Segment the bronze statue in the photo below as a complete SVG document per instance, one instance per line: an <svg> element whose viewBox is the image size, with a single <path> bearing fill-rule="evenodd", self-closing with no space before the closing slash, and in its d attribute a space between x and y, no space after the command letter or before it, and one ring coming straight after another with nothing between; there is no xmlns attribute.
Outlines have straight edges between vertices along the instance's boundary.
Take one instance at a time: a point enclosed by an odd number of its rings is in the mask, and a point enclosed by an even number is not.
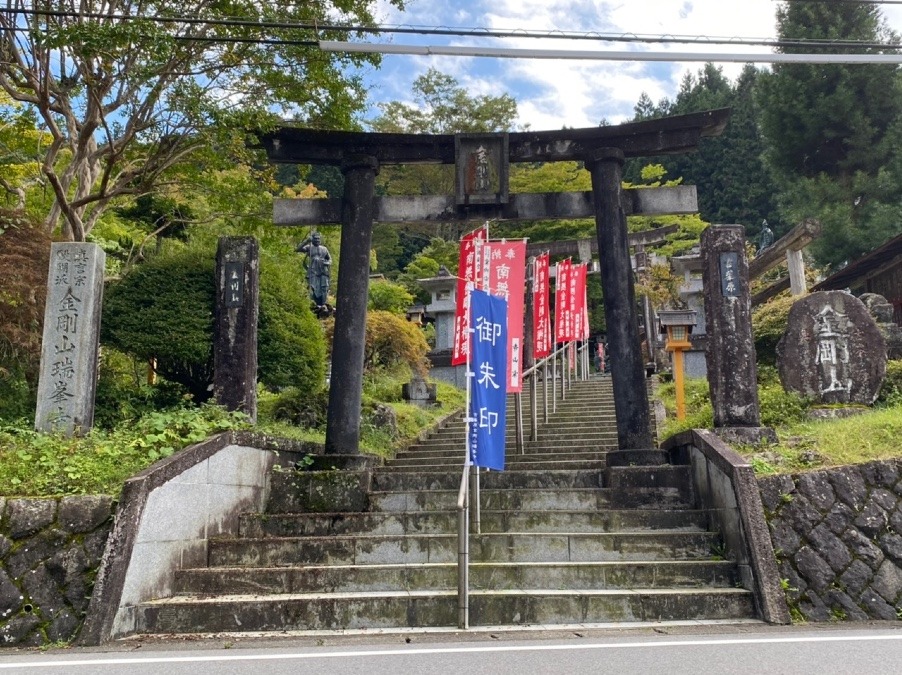
<svg viewBox="0 0 902 675"><path fill-rule="evenodd" d="M314 232L296 247L297 252L306 254L304 265L310 296L317 309L329 308L327 301L330 282L331 256L328 250L322 243L322 238L319 232Z"/></svg>
<svg viewBox="0 0 902 675"><path fill-rule="evenodd" d="M763 219L762 228L759 234L758 247L756 254L756 256L774 244L774 233L769 227L767 221Z"/></svg>

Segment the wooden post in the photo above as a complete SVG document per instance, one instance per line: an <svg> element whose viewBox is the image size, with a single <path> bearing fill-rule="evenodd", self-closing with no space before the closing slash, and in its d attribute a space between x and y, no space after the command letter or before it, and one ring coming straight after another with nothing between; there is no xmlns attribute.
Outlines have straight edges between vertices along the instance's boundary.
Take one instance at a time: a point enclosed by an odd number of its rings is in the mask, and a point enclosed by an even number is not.
<svg viewBox="0 0 902 675"><path fill-rule="evenodd" d="M373 194L378 165L374 158L366 156L348 157L341 168L346 178L342 212L342 231L334 333L332 353L332 368L325 445L326 454L359 454L364 351L373 217Z"/></svg>
<svg viewBox="0 0 902 675"><path fill-rule="evenodd" d="M789 272L791 295L795 296L800 295L804 295L807 291L806 281L804 271L804 265L802 251L798 249L796 250L789 250L785 253Z"/></svg>
<svg viewBox="0 0 902 675"><path fill-rule="evenodd" d="M626 220L621 203L621 184L624 155L620 149L604 148L586 158L586 166L591 173L595 204L596 224L604 301L619 446L621 450L650 449L653 445L648 399L639 337L634 284L628 245Z"/></svg>

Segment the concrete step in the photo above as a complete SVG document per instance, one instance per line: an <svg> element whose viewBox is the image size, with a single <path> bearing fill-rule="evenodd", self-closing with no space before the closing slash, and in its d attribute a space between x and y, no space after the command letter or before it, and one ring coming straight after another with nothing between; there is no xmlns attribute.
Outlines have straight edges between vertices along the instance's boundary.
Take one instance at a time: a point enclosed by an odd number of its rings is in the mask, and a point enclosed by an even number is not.
<svg viewBox="0 0 902 675"><path fill-rule="evenodd" d="M493 490L483 490L481 496L482 508L486 510L539 511L596 511L609 508L622 509L630 508L667 509L692 508L691 497L686 496L683 490L674 488L641 488L612 490L608 488L559 488L551 490L521 489ZM369 505L371 511L412 512L434 510L455 510L457 502L458 489L450 490L424 491L415 490L388 492L370 492Z"/></svg>
<svg viewBox="0 0 902 675"><path fill-rule="evenodd" d="M435 533L457 533L457 510L446 511L331 513L301 513L277 515L265 514L243 514L239 521L239 535L250 538L320 536L353 534L392 535ZM708 512L688 509L668 510L613 509L593 512L579 511L516 512L481 510L481 531L487 533L524 532L577 532L582 533L653 530L660 529L694 531L707 531L709 522Z"/></svg>
<svg viewBox="0 0 902 675"><path fill-rule="evenodd" d="M589 447L598 447L615 448L617 444L616 433L596 436L583 436L562 441L551 437L545 438L541 436L537 441L525 440L525 447L554 450L558 453L566 453L573 449ZM429 440L409 446L405 452L416 453L422 450L439 450L451 452L458 451L465 452L464 436L462 435L459 439ZM506 439L505 447L508 454L513 454L516 449L516 438L509 435Z"/></svg>
<svg viewBox="0 0 902 675"><path fill-rule="evenodd" d="M179 596L136 606L137 633L172 633L325 630L348 629L387 629L403 627L453 627L457 625L457 591L384 591L368 593L304 593L267 596L241 595L200 598ZM711 589L550 590L540 591L473 591L470 596L470 623L474 626L593 623L616 621L713 620L746 619L754 615L753 599L749 591L727 588Z"/></svg>
<svg viewBox="0 0 902 675"><path fill-rule="evenodd" d="M543 471L521 470L522 471L486 472L481 474L482 489L548 489L560 487L569 488L595 488L602 487L602 472L589 470L559 471ZM397 472L381 469L373 472L371 489L375 491L438 490L457 490L461 479L460 471L428 472Z"/></svg>
<svg viewBox="0 0 902 675"><path fill-rule="evenodd" d="M455 590L457 582L457 563L431 563L412 565L327 566L249 568L235 567L189 569L177 572L173 591L180 595L220 595L305 593L314 588L321 592L428 591ZM472 563L469 568L469 588L479 590L505 590L516 589L549 590L563 589L574 590L642 588L735 588L737 579L736 566L732 561L700 560L669 561L511 563Z"/></svg>
<svg viewBox="0 0 902 675"><path fill-rule="evenodd" d="M377 535L366 534L329 537L251 538L211 539L208 544L208 562L211 567L225 566L260 567L310 565L345 565L451 563L457 560L457 534ZM710 532L650 530L645 531L602 533L557 532L553 533L485 533L470 537L470 555L473 562L575 562L645 560L702 559L710 557L720 541L718 535Z"/></svg>
<svg viewBox="0 0 902 675"><path fill-rule="evenodd" d="M528 471L584 470L605 471L606 463L603 457L604 453L579 453L585 455L586 459L574 459L575 455L568 455L569 459L556 460L545 455L519 455L506 457L505 472ZM419 471L436 472L452 471L459 475L462 469L462 461L460 457L444 457L422 458L411 457L404 460L392 460L387 463L386 468L394 472L415 472Z"/></svg>

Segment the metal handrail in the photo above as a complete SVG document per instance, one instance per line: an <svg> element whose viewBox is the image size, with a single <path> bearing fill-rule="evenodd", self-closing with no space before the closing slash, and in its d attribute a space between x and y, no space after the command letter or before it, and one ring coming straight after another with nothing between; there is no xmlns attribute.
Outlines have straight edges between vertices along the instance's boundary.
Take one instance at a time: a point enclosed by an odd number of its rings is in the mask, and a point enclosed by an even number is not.
<svg viewBox="0 0 902 675"><path fill-rule="evenodd" d="M457 498L458 526L458 554L457 558L458 600L458 628L467 630L469 626L469 552L471 481L475 504L475 526L477 535L481 530L479 471L472 466L468 456L464 464ZM554 386L553 398L556 398L557 382L556 364L558 355L564 355L570 344L564 344L522 373L524 382L530 375L534 378L541 367L543 374L543 393L545 413L543 421L548 422L547 373L549 361L554 369L553 380ZM581 369L583 380L588 377L588 343L584 342L578 351L580 357L576 362L577 368ZM517 443L519 452L524 453L522 426L522 399L519 393L516 397L518 407L517 412ZM536 388L532 385L532 439L537 440ZM562 383L561 390L563 398L567 387ZM566 370L561 373L566 378ZM572 378L568 385L572 386Z"/></svg>
<svg viewBox="0 0 902 675"><path fill-rule="evenodd" d="M469 492L468 488L470 468L470 463L465 462L457 499L458 523L458 626L462 630L469 628L469 599L468 576L469 554Z"/></svg>

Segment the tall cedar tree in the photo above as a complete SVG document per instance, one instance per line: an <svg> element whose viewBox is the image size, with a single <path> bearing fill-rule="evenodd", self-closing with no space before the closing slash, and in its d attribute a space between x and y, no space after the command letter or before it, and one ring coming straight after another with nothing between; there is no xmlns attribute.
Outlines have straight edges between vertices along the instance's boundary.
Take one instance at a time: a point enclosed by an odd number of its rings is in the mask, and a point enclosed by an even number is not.
<svg viewBox="0 0 902 675"><path fill-rule="evenodd" d="M774 198L775 186L761 159L765 146L756 121L757 114L752 93L761 74L751 65L745 67L735 84L731 84L718 67L707 63L696 75L686 74L675 100L664 99L655 105L645 93L641 96L635 108L635 121L726 107L733 110L728 126L720 137L703 139L696 151L687 154L630 161L625 169L625 179L640 184L642 166L659 163L665 167L668 179L681 178L684 184L697 185L700 215L707 222L726 224L745 224L748 236L756 236L762 220L767 219L773 226L779 222Z"/></svg>
<svg viewBox="0 0 902 675"><path fill-rule="evenodd" d="M766 161L778 180L781 211L786 222L795 223L811 216L822 221L823 235L810 248L819 263L839 266L864 254L902 230L902 173L895 158L902 128L902 75L894 65L844 65L776 64L771 72L760 77L757 99L761 109L760 123L768 143ZM777 13L780 39L812 39L874 43L899 41L884 25L879 8L873 3L834 2L830 3L792 3L781 5ZM784 47L783 52L878 52L891 50L815 46Z"/></svg>

